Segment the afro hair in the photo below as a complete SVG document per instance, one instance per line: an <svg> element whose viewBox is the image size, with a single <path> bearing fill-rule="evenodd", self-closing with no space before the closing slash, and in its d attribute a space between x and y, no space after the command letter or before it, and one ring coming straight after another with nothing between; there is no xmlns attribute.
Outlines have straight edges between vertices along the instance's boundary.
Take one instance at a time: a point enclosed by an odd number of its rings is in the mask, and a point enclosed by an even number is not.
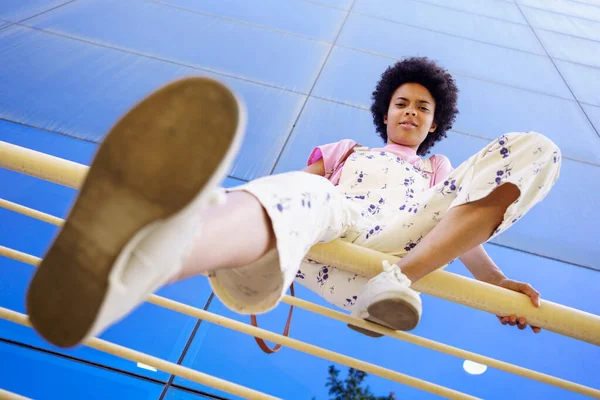
<svg viewBox="0 0 600 400"><path fill-rule="evenodd" d="M457 103L458 91L455 81L448 71L439 66L433 61L425 57L411 57L398 62L392 66L388 67L381 77L372 96L373 101L371 110L375 127L382 139L387 143L388 137L384 117L387 113L392 96L398 87L406 83L418 83L428 89L436 103L434 118L437 128L434 132L430 133L416 151L419 156L427 155L433 145L447 136L447 132L452 126L458 113Z"/></svg>

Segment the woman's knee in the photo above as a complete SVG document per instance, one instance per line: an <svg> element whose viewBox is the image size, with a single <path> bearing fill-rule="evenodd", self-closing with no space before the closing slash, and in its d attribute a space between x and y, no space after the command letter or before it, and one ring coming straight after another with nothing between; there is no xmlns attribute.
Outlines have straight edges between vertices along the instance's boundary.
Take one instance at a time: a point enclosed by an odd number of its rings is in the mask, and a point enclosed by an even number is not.
<svg viewBox="0 0 600 400"><path fill-rule="evenodd" d="M505 182L492 191L489 195L479 201L482 205L491 206L495 206L503 210L503 212L520 197L521 191L517 185L511 182Z"/></svg>
<svg viewBox="0 0 600 400"><path fill-rule="evenodd" d="M522 159L528 159L534 164L545 166L543 168L560 169L562 158L561 150L550 138L540 133L533 131L527 132L518 132L508 133L495 140L494 145L501 147L501 153L504 158L517 156Z"/></svg>
<svg viewBox="0 0 600 400"><path fill-rule="evenodd" d="M527 132L521 132L512 134L514 143L519 143L520 146L524 146L529 147L533 149L533 154L537 154L541 153L552 154L559 158L560 158L561 154L561 150L551 139L544 135L540 133L533 131Z"/></svg>

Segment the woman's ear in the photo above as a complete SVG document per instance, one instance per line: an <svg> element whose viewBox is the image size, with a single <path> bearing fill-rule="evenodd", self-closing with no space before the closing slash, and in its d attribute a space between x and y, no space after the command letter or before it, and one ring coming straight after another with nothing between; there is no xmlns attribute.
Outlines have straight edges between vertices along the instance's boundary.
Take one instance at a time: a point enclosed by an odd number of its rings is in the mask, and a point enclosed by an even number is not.
<svg viewBox="0 0 600 400"><path fill-rule="evenodd" d="M432 121L431 127L429 131L431 133L432 133L437 129L437 125L435 121L433 123Z"/></svg>
<svg viewBox="0 0 600 400"><path fill-rule="evenodd" d="M387 114L384 114L383 120L384 124L387 124Z"/></svg>

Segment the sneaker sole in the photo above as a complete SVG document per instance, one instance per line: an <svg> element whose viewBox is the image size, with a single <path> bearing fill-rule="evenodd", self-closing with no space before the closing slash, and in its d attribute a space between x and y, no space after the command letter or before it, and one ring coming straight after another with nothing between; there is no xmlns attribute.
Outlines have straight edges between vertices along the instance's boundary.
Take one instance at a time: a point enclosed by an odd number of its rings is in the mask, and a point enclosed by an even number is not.
<svg viewBox="0 0 600 400"><path fill-rule="evenodd" d="M70 347L80 342L92 328L108 288L108 278L114 263L123 248L140 229L155 220L168 218L179 211L192 201L211 179L225 157L232 158L230 146L234 143L240 117L240 108L234 95L226 87L215 81L204 78L187 78L172 83L154 92L120 119L108 134L98 150L76 200L61 230L34 275L27 294L27 310L33 327L49 342L60 347Z"/></svg>
<svg viewBox="0 0 600 400"><path fill-rule="evenodd" d="M401 299L384 299L373 303L367 308L368 316L364 319L393 330L408 331L412 330L417 326L420 319L418 310L408 302ZM348 323L348 327L356 331L371 337L380 337L384 335Z"/></svg>

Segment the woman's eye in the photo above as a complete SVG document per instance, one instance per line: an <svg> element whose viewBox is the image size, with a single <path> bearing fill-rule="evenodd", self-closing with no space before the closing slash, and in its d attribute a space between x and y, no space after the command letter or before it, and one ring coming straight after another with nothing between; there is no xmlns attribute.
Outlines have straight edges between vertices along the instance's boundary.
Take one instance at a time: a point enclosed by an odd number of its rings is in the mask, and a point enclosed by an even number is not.
<svg viewBox="0 0 600 400"><path fill-rule="evenodd" d="M429 109L425 107L421 107L421 109L425 111L429 111Z"/></svg>

